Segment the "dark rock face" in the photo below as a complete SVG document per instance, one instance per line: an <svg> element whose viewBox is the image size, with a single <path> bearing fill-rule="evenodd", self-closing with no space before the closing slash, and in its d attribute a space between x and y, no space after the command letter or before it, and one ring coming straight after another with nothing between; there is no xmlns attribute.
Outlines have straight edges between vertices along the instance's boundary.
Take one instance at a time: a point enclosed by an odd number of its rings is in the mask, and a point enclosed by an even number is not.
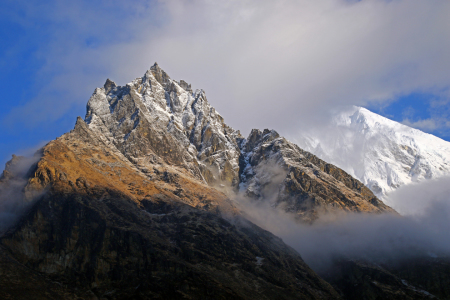
<svg viewBox="0 0 450 300"><path fill-rule="evenodd" d="M92 292L99 298L127 299L144 298L178 299L183 298L210 299L332 299L336 297L332 288L309 269L295 252L284 245L280 239L244 220L235 219L234 224L213 213L207 213L166 199L158 204L141 206L113 191L93 189L87 195L52 193L47 194L22 221L16 229L2 238L2 244L14 253L15 257L27 267L45 274L52 280L69 287L75 286L86 294Z"/></svg>
<svg viewBox="0 0 450 300"><path fill-rule="evenodd" d="M262 200L272 201L274 205L281 206L287 211L294 213L301 221L314 221L320 212L340 211L369 212L381 213L395 211L377 199L371 191L360 182L335 166L325 162L308 152L304 151L294 144L279 136L278 132L266 130L263 132L253 129L248 138L241 144L242 154L240 160L241 180L246 193L250 197Z"/></svg>
<svg viewBox="0 0 450 300"><path fill-rule="evenodd" d="M404 279L393 274L381 266L359 261L344 261L337 262L333 273L329 274L326 278L340 293L344 299L390 299L394 300L401 299L436 299L436 297L427 291L418 288Z"/></svg>
<svg viewBox="0 0 450 300"><path fill-rule="evenodd" d="M96 299L97 297L91 292L84 292L65 286L58 282L53 281L48 277L25 266L13 258L9 252L4 247L0 246L0 299L9 299L26 300L30 299L45 300L68 299L72 300L85 299Z"/></svg>
<svg viewBox="0 0 450 300"><path fill-rule="evenodd" d="M399 277L404 279L409 284L418 288L418 289L425 290L439 299L450 299L450 257L431 257L419 257L413 260L405 261L399 264L387 266L389 271Z"/></svg>
<svg viewBox="0 0 450 300"><path fill-rule="evenodd" d="M417 257L405 259L401 261L378 263L377 264L366 261L359 261L339 260L335 261L334 267L322 275L324 279L331 283L344 299L450 299L450 259L446 257L435 258L427 256L417 256Z"/></svg>

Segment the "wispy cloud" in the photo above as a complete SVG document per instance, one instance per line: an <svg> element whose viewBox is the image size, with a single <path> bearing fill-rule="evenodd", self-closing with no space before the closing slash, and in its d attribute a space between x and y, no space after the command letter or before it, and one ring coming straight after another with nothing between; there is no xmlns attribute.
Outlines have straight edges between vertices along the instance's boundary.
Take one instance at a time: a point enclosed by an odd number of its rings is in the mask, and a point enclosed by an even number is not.
<svg viewBox="0 0 450 300"><path fill-rule="evenodd" d="M411 127L420 129L426 131L433 131L440 127L439 125L440 121L441 120L437 120L430 118L426 119L420 119L416 121L412 121L408 119L404 119L401 123ZM445 125L445 121L441 124Z"/></svg>

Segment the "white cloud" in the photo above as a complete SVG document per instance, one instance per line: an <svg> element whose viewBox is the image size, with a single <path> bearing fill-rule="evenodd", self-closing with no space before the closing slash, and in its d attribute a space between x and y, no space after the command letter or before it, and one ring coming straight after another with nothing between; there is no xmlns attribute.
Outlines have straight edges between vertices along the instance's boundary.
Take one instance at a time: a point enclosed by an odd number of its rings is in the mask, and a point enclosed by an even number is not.
<svg viewBox="0 0 450 300"><path fill-rule="evenodd" d="M408 119L404 119L401 123L408 126L426 131L433 131L440 127L438 124L440 123L440 122L434 119L430 118L426 119L421 119L417 121L412 121ZM443 124L445 125L445 121Z"/></svg>
<svg viewBox="0 0 450 300"><path fill-rule="evenodd" d="M442 177L441 178L428 180L400 187L400 188L388 195L386 203L395 209L400 213L404 215L420 215L427 211L427 208L438 203L446 203L450 206L450 176Z"/></svg>
<svg viewBox="0 0 450 300"><path fill-rule="evenodd" d="M55 119L73 104L84 105L91 91L109 77L123 84L142 74L156 60L174 79L184 79L197 88L204 88L209 99L231 126L247 131L254 127L273 127L286 134L294 127L324 122L326 108L349 104L363 105L369 101L384 101L416 91L434 92L449 87L450 51L450 1L394 1L370 0L357 2L340 0L308 1L217 1L198 0L194 1L163 1L153 4L144 2L135 7L118 2L113 5L123 5L124 14L86 4L72 3L69 8L59 5L44 14L54 22L66 25L54 30L52 44L44 47L39 52L47 63L40 75L43 88L39 96L11 114L8 122L21 122L30 120ZM88 36L100 41L97 47L88 47L83 43ZM62 103L60 94L56 97L51 95L54 89L67 96ZM56 108L50 116L47 108L52 105ZM46 98L45 106L40 104Z"/></svg>

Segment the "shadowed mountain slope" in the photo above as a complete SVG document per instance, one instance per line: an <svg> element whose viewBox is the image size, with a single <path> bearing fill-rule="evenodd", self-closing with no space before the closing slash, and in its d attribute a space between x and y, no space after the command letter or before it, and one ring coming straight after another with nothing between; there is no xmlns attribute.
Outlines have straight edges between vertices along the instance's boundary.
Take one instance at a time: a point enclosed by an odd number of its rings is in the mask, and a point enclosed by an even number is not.
<svg viewBox="0 0 450 300"><path fill-rule="evenodd" d="M310 269L296 252L287 246L278 238L242 218L227 197L222 193L164 163L145 173L137 168L118 151L108 146L89 129L80 118L74 130L51 142L43 148L42 157L31 169L22 193L23 198L32 201L18 223L7 231L1 238L4 271L10 275L0 277L0 285L8 285L8 298L18 294L33 297L35 287L21 290L25 283L34 282L49 286L55 283L62 288L53 290L53 299L66 298L65 293L91 299L286 299L333 299L338 296L331 287ZM21 273L13 281L9 271L15 265L20 266L16 271ZM10 174L10 179L21 174ZM2 185L9 183L5 178Z"/></svg>

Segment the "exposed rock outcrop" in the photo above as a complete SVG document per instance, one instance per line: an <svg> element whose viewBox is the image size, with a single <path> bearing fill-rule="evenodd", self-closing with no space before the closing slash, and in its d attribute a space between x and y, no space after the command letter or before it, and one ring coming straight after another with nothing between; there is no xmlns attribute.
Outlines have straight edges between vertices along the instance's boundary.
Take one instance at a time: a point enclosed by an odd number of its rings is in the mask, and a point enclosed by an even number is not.
<svg viewBox="0 0 450 300"><path fill-rule="evenodd" d="M275 131L264 130L263 132L253 129L249 136L241 145L242 153L240 161L241 179L241 189L250 197L265 201L269 201L275 206L281 206L287 211L296 214L297 218L303 221L313 221L317 218L319 213L340 211L355 212L394 213L395 211L380 201L368 188L345 172L333 165L325 162L282 137Z"/></svg>
<svg viewBox="0 0 450 300"><path fill-rule="evenodd" d="M193 93L190 85L183 81L178 82L172 79L155 63L142 78L138 78L123 87L119 87L108 80L103 88L97 88L89 101L87 107L87 113L85 119L89 127L110 146L116 148L129 160L139 168L146 168L156 163L166 163L182 169L187 173L212 185L226 184L228 186L237 186L239 169L238 161L240 152L236 140L241 138L241 134L225 124L223 119L209 103L203 90L197 90Z"/></svg>

